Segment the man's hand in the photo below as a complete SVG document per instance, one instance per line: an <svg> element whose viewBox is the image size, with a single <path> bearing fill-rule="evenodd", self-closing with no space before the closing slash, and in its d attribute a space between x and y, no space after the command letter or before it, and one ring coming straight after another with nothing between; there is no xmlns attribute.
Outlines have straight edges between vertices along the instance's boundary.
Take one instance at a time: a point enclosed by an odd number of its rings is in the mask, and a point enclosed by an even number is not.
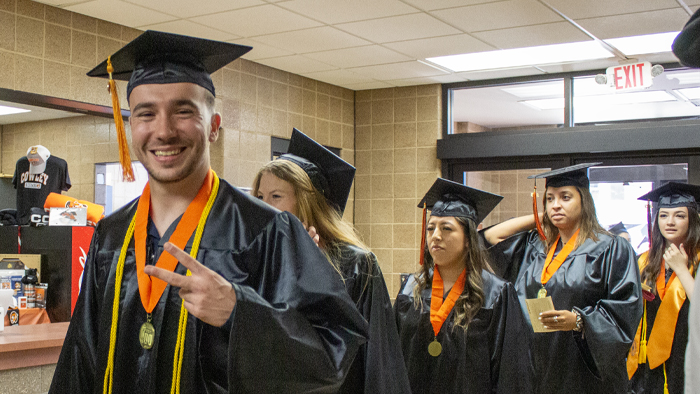
<svg viewBox="0 0 700 394"><path fill-rule="evenodd" d="M236 294L231 284L220 275L198 262L188 254L169 242L164 245L164 250L172 255L191 272L191 276L182 275L150 265L146 266L144 270L146 274L160 279L175 287L180 288L179 294L188 312L208 324L218 327L222 326L229 318L236 303Z"/></svg>

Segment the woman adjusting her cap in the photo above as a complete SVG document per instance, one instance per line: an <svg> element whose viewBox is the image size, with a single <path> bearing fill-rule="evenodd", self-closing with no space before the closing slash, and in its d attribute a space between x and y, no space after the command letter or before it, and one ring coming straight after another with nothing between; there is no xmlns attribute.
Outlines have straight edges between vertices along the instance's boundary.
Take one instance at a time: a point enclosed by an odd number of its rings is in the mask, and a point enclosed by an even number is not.
<svg viewBox="0 0 700 394"><path fill-rule="evenodd" d="M308 227L310 235L325 254L329 262L341 275L348 293L370 326L369 341L361 347L339 392L348 394L371 393L403 394L410 393L405 367L402 362L396 326L391 314L391 301L375 255L363 244L350 224L341 219L353 181L355 168L299 131L294 129L287 154L265 165L258 173L253 184L253 195L281 210L285 210L295 215Z"/></svg>
<svg viewBox="0 0 700 394"><path fill-rule="evenodd" d="M678 394L684 393L684 372L685 354L689 331L688 312L695 282L694 277L697 270L700 248L700 221L698 217L697 202L700 197L700 186L671 182L639 198L643 200L654 202L655 213L650 250L641 255L638 262L641 273L642 286L646 286L643 317L628 357L627 363L630 380L630 389L632 393L651 392Z"/></svg>
<svg viewBox="0 0 700 394"><path fill-rule="evenodd" d="M476 230L477 226L503 197L439 178L427 193L419 206L431 209L431 216L425 229L420 271L406 278L397 297L394 308L403 352L413 393L530 393L532 373L528 355L527 328L520 310L514 286L497 277L491 272Z"/></svg>
<svg viewBox="0 0 700 394"><path fill-rule="evenodd" d="M494 262L494 270L515 283L524 313L531 320L526 307L528 299L551 297L554 309L534 316L546 327L547 332L537 333L530 331L533 359L539 393L622 393L627 389L625 357L630 347L636 327L642 314L641 291L639 284L639 271L634 261L634 252L629 242L608 233L598 224L586 169L594 164L588 163L540 174L536 178L546 178L544 201L544 212L541 227L537 214L512 219L485 230L483 235L489 244L497 244L489 249ZM524 231L536 227L537 231ZM533 208L538 208L534 199Z"/></svg>

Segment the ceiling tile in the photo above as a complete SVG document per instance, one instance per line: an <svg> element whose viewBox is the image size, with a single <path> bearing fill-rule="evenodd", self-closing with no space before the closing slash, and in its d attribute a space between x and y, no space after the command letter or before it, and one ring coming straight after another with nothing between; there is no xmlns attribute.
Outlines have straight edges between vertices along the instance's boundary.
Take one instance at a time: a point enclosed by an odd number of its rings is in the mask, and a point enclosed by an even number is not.
<svg viewBox="0 0 700 394"><path fill-rule="evenodd" d="M411 60L408 56L403 55L379 45L373 45L369 46L357 47L329 51L306 54L306 56L341 68L346 68L373 65L388 63L394 63Z"/></svg>
<svg viewBox="0 0 700 394"><path fill-rule="evenodd" d="M431 77L425 77L405 79L394 80L388 81L396 86L408 86L428 84L443 83L447 83L462 82L467 80L459 75L453 74L448 75Z"/></svg>
<svg viewBox="0 0 700 394"><path fill-rule="evenodd" d="M158 0L127 0L128 2L148 8L157 11L183 18L189 18L197 16L210 14L265 4L262 0L238 0L234 1L226 0L212 0L202 1L180 0L170 0L166 1Z"/></svg>
<svg viewBox="0 0 700 394"><path fill-rule="evenodd" d="M348 84L343 87L353 90L365 90L372 89L387 88L395 86L386 82L374 81L376 82L371 82L355 84Z"/></svg>
<svg viewBox="0 0 700 394"><path fill-rule="evenodd" d="M132 4L116 0L97 0L89 2L73 5L64 8L67 10L130 27L135 27L150 24L160 23L177 19L175 17L151 10Z"/></svg>
<svg viewBox="0 0 700 394"><path fill-rule="evenodd" d="M139 26L140 29L147 30L147 29L160 31L196 37L221 41L226 41L238 38L235 35L218 30L186 20L176 20L159 24L155 24L143 26Z"/></svg>
<svg viewBox="0 0 700 394"><path fill-rule="evenodd" d="M255 37L255 40L269 45L286 49L295 53L306 53L324 51L371 44L370 42L331 27L326 26L322 27L309 29Z"/></svg>
<svg viewBox="0 0 700 394"><path fill-rule="evenodd" d="M591 38L569 22L556 22L552 23L538 25L495 30L472 33L472 35L500 49L506 49L537 46L575 42L587 41Z"/></svg>
<svg viewBox="0 0 700 394"><path fill-rule="evenodd" d="M60 0L37 0L36 2L53 6L58 7L63 7L66 5L75 5L75 4L88 2L93 0L82 1Z"/></svg>
<svg viewBox="0 0 700 394"><path fill-rule="evenodd" d="M417 61L410 61L412 62L407 62L370 66L353 68L349 69L350 71L367 76L367 77L379 80L383 80L402 79L442 75L446 75L447 73Z"/></svg>
<svg viewBox="0 0 700 394"><path fill-rule="evenodd" d="M615 15L625 14L645 11L667 9L680 7L676 0L634 0L620 1L598 0L575 1L569 0L547 0L550 5L571 19L576 19Z"/></svg>
<svg viewBox="0 0 700 394"><path fill-rule="evenodd" d="M458 76L470 80L481 80L505 78L523 76L543 74L544 72L533 67L525 67L521 68L517 68L496 70L478 71L472 72L454 73Z"/></svg>
<svg viewBox="0 0 700 394"><path fill-rule="evenodd" d="M304 74L335 69L335 67L312 59L307 58L301 55L291 55L293 56L288 56L272 58L258 60L255 62L262 64L285 71L297 74Z"/></svg>
<svg viewBox="0 0 700 394"><path fill-rule="evenodd" d="M303 76L313 79L337 85L354 84L372 82L375 80L346 70L335 70L316 72L303 74Z"/></svg>
<svg viewBox="0 0 700 394"><path fill-rule="evenodd" d="M456 35L405 41L383 44L388 47L396 51L418 59L423 59L432 57L487 51L497 49L467 34L460 34Z"/></svg>
<svg viewBox="0 0 700 394"><path fill-rule="evenodd" d="M616 38L665 32L680 31L688 18L687 13L681 8L672 9L604 17L577 20L576 22L592 34L600 39Z"/></svg>
<svg viewBox="0 0 700 394"><path fill-rule="evenodd" d="M248 37L302 29L314 27L322 25L322 24L300 15L283 9L275 5L267 4L265 5L219 13L212 15L191 18L191 20L200 23L215 26L219 29L235 34L242 37Z"/></svg>
<svg viewBox="0 0 700 394"><path fill-rule="evenodd" d="M382 43L448 35L460 33L460 31L448 25L429 15L422 13L357 22L336 25L336 27L371 41L378 43Z"/></svg>
<svg viewBox="0 0 700 394"><path fill-rule="evenodd" d="M353 1L341 0L293 0L284 2L279 4L280 6L325 23L329 24L333 24L386 17L414 13L420 11L398 0L357 0Z"/></svg>
<svg viewBox="0 0 700 394"><path fill-rule="evenodd" d="M435 16L466 32L482 31L562 21L562 18L539 2L534 0L512 0L506 1L468 6L430 12Z"/></svg>
<svg viewBox="0 0 700 394"><path fill-rule="evenodd" d="M264 44L251 39L237 38L239 39L230 40L228 41L236 44L252 46L253 48L252 50L243 56L243 57L247 59L256 61L260 59L293 55L294 53L281 49Z"/></svg>
<svg viewBox="0 0 700 394"><path fill-rule="evenodd" d="M466 6L467 5L472 5L500 1L502 0L403 0L407 3L419 9L428 11L449 8Z"/></svg>

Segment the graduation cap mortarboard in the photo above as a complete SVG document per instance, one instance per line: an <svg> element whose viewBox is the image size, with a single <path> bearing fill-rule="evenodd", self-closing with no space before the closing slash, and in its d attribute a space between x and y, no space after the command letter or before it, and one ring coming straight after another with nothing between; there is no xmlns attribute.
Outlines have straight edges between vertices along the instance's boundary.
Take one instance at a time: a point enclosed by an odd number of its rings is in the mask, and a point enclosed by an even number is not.
<svg viewBox="0 0 700 394"><path fill-rule="evenodd" d="M683 65L696 68L700 67L700 10L697 10L692 16L675 39L672 45L673 52Z"/></svg>
<svg viewBox="0 0 700 394"><path fill-rule="evenodd" d="M657 188L637 199L641 200L654 202L657 208L693 207L697 207L697 202L700 201L700 186L675 182L670 182Z"/></svg>
<svg viewBox="0 0 700 394"><path fill-rule="evenodd" d="M596 163L584 163L558 169L535 175L529 176L528 179L536 179L545 178L546 180L545 187L577 186L588 189L590 184L587 172L587 168L601 164L600 162Z"/></svg>
<svg viewBox="0 0 700 394"><path fill-rule="evenodd" d="M112 98L113 114L117 130L121 166L124 180L129 181L134 180L129 151L116 86L115 79L129 81L127 85L127 100L135 87L147 84L164 84L188 82L201 86L215 96L215 90L210 74L251 50L251 47L149 30L142 34L112 55L106 60L86 74L91 77L109 78L109 88Z"/></svg>
<svg viewBox="0 0 700 394"><path fill-rule="evenodd" d="M215 95L214 87L210 75L251 50L252 47L217 41L148 30L119 50L110 57L113 68L112 77L117 80L129 81L127 88L127 100L135 86L146 84L164 84L186 82L193 83L203 87ZM106 60L89 72L87 76L109 78Z"/></svg>
<svg viewBox="0 0 700 394"><path fill-rule="evenodd" d="M419 262L422 266L424 262L424 255L423 250L426 240L426 225L427 209L431 209L431 216L442 217L459 217L468 219L477 225L496 207L503 197L442 178L438 178L420 202L418 207L423 208L422 223L421 248L419 256Z"/></svg>
<svg viewBox="0 0 700 394"><path fill-rule="evenodd" d="M278 159L288 160L296 164L306 172L315 188L342 214L346 205L354 177L356 168L300 131L294 128L292 134L287 154L282 155Z"/></svg>
<svg viewBox="0 0 700 394"><path fill-rule="evenodd" d="M470 187L442 178L438 178L417 206L421 208L425 207L431 210L431 216L444 217L452 216L466 218L471 220L478 225L498 204L504 198L501 196Z"/></svg>
<svg viewBox="0 0 700 394"><path fill-rule="evenodd" d="M618 235L622 233L627 233L628 231L622 222L613 225L608 228L608 231L614 235Z"/></svg>

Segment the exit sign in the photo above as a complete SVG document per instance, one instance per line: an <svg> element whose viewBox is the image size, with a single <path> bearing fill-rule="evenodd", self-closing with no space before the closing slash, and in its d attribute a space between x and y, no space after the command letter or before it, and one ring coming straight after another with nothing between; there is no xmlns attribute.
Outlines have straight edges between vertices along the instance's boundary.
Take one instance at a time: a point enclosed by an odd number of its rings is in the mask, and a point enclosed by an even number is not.
<svg viewBox="0 0 700 394"><path fill-rule="evenodd" d="M650 62L639 62L641 63L627 64L606 68L607 85L617 91L635 90L638 89L646 88L652 85L653 76L651 71L652 67Z"/></svg>

